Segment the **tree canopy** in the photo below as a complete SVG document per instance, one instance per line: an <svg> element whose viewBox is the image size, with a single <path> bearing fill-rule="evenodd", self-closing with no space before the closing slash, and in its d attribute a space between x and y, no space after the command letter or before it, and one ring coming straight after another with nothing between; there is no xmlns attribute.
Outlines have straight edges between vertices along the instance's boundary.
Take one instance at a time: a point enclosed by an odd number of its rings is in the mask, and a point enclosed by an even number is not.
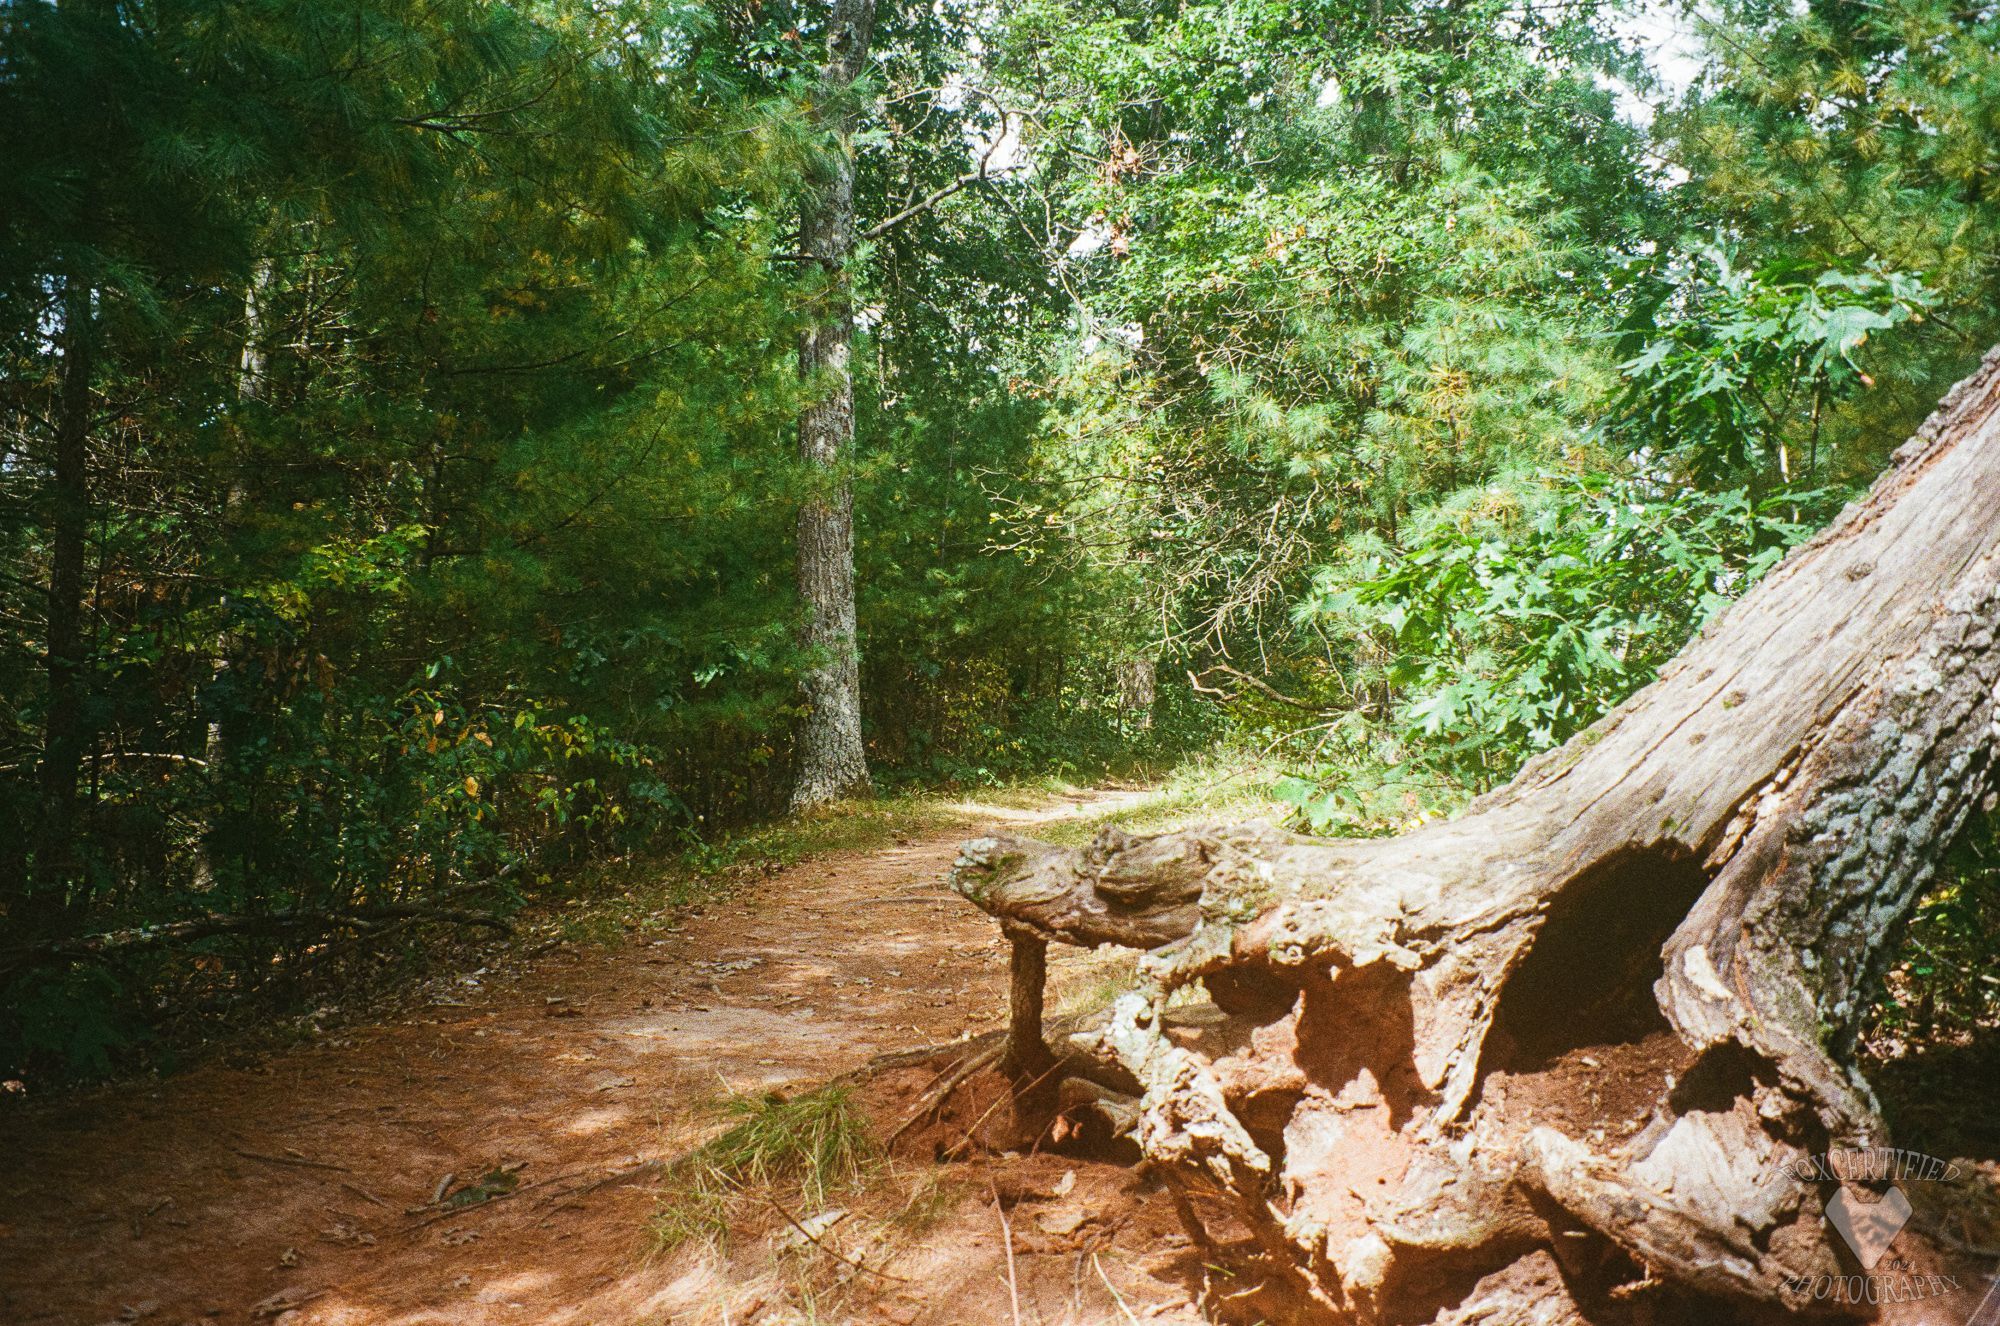
<svg viewBox="0 0 2000 1326"><path fill-rule="evenodd" d="M0 1064L104 1071L141 1049L164 1008L253 993L301 998L349 935L466 910L504 916L589 860L685 846L784 811L799 772L803 677L825 662L796 589L798 512L849 491L862 736L877 786L978 784L1164 763L1217 744L1263 756L1305 827L1366 836L1456 807L1602 715L1878 473L1898 440L2000 332L2000 19L1938 0L1726 4L1693 19L1699 64L1684 84L1662 84L1635 10L1594 0L1071 0L877 7L864 68L844 91L825 83L830 7L781 3L21 0L0 17ZM835 386L798 348L840 300L852 305L852 443L827 467L800 457L798 424ZM838 265L802 251L801 212L836 161L852 164L853 248ZM1993 896L1971 849L1924 923L1955 953ZM81 958L87 939L143 939Z"/></svg>

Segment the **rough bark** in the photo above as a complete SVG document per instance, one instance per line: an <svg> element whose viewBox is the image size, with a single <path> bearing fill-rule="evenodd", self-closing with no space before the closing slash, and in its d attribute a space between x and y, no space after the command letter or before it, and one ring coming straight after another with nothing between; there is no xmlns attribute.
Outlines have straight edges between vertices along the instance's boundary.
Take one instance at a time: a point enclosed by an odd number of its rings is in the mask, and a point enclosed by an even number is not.
<svg viewBox="0 0 2000 1326"><path fill-rule="evenodd" d="M1852 1064L1855 1037L1900 925L1990 780L2000 654L2000 350L1942 404L1870 493L1734 605L1643 692L1456 818L1391 840L1321 842L1256 825L1135 838L1110 833L1079 853L997 838L969 845L956 884L1006 923L1056 940L1150 946L1143 989L1120 1000L1104 1041L1145 1088L1136 1135L1150 1159L1180 1185L1224 1198L1230 1221L1182 1208L1218 1246L1237 1232L1302 1316L1379 1321L1536 1320L1536 1266L1560 1265L1562 1309L1616 1319L1655 1290L1766 1316L1876 1308L1827 1300L1813 1286L1858 1269L1822 1218L1830 1186L1800 1180L1794 1162L1830 1150L1889 1142L1874 1096ZM1239 1021L1242 1034L1197 1044L1172 1033L1163 1015L1168 996L1197 980ZM1979 1295L1962 1263L1965 1298L1880 1307L1899 1319L1963 1321ZM1897 1248L1950 1259L1914 1234Z"/></svg>
<svg viewBox="0 0 2000 1326"><path fill-rule="evenodd" d="M866 786L868 777L861 733L859 656L854 584L852 491L845 467L853 439L854 413L850 359L854 325L849 271L855 237L853 137L858 119L851 91L866 62L873 26L874 0L836 0L828 24L828 59L821 71L816 120L832 139L832 149L808 190L801 216L801 252L819 267L827 283L817 315L800 336L800 374L816 393L798 421L800 453L817 486L801 507L797 522L797 580L806 615L801 641L810 655L800 684L806 712L798 736L798 769L791 802L795 810L822 804Z"/></svg>
<svg viewBox="0 0 2000 1326"><path fill-rule="evenodd" d="M1153 709L1155 701L1157 660L1151 654L1142 654L1120 661L1117 676L1121 710L1127 715L1131 726L1140 731L1149 730L1153 724Z"/></svg>
<svg viewBox="0 0 2000 1326"><path fill-rule="evenodd" d="M88 468L94 362L92 292L72 277L63 297L63 368L54 429L50 491L50 574L47 599L46 704L35 878L21 916L29 932L59 931L81 869L76 848L80 774L88 737L83 692L84 663L83 584L91 505Z"/></svg>
<svg viewBox="0 0 2000 1326"><path fill-rule="evenodd" d="M1046 980L1046 941L1033 935L1016 933L1011 936L1010 975L1010 1018L1008 1038L1001 1064L1003 1071L1018 1082L1031 1081L1045 1074L1054 1063L1054 1058L1043 1037L1043 1009Z"/></svg>
<svg viewBox="0 0 2000 1326"><path fill-rule="evenodd" d="M1214 846L1206 839L1132 838L1111 828L1080 854L1034 842L1004 837L974 839L963 846L954 874L954 885L973 902L1003 920L1010 931L1090 947L1108 944L1149 950L1188 934L1198 920L1205 876L1213 861Z"/></svg>

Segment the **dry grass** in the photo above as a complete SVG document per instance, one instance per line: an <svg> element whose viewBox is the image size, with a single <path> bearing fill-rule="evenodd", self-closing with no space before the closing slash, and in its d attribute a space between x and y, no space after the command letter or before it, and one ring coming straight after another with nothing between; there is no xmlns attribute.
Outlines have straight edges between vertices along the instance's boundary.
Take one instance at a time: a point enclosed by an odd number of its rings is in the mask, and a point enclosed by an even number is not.
<svg viewBox="0 0 2000 1326"><path fill-rule="evenodd" d="M1082 846L1107 826L1135 833L1162 832L1196 823L1284 817L1288 808L1271 800L1267 794L1275 773L1253 764L1217 757L1192 761L1176 770L1161 786L1144 796L1094 813L1069 817L1038 827L1033 835L1062 845Z"/></svg>
<svg viewBox="0 0 2000 1326"><path fill-rule="evenodd" d="M792 1199L803 1214L819 1212L834 1191L859 1189L879 1162L866 1122L846 1085L836 1085L791 1098L741 1096L725 1100L717 1108L736 1123L680 1160L669 1171L670 1194L653 1215L650 1228L661 1248L669 1250L697 1242L719 1244L725 1240L741 1199L759 1197Z"/></svg>

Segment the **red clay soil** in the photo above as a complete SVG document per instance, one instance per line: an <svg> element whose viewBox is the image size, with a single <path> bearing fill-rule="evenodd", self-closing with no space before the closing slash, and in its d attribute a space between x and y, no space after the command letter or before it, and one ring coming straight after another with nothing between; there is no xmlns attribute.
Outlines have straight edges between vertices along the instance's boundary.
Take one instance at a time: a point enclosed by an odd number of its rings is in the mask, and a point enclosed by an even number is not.
<svg viewBox="0 0 2000 1326"><path fill-rule="evenodd" d="M1198 1321L1185 1280L1193 1259L1162 1200L1117 1166L1035 1155L1020 1162L944 1166L922 1180L941 1194L918 1232L876 1237L843 1288L802 1300L782 1221L737 1240L729 1256L656 1249L647 1222L672 1187L659 1166L717 1127L707 1104L726 1093L802 1090L887 1052L994 1028L1004 1017L1006 952L989 920L939 886L960 840L998 824L1076 812L1074 803L1026 815L997 811L890 849L821 857L765 878L662 939L556 950L507 977L468 978L455 993L390 1023L343 1030L313 1045L150 1082L10 1106L0 1117L7 1167L0 1210L0 1321L12 1326L91 1326L115 1320L223 1326L559 1326L828 1321L924 1323ZM492 1200L450 1211L434 1201L495 1174Z"/></svg>

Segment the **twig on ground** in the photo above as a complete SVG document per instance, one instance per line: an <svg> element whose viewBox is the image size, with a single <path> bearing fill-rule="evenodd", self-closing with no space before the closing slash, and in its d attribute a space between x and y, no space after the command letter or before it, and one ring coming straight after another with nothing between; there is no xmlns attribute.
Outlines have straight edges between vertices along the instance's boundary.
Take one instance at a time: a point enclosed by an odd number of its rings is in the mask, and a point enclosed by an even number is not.
<svg viewBox="0 0 2000 1326"><path fill-rule="evenodd" d="M919 1103L914 1112L889 1135L884 1145L892 1145L905 1133L928 1118L934 1118L952 1092L968 1078L998 1060L1004 1052L1007 1031L986 1032L964 1044L965 1048L983 1047L979 1053L962 1056L935 1075L918 1095ZM942 1046L881 1056L847 1076L858 1078L932 1057L955 1047ZM1078 1025L1075 1019L1064 1017L1049 1021L1046 1034L1060 1040ZM1046 1076L1046 1072L1029 1085L1038 1085ZM1057 1068L1068 1061L1058 1057Z"/></svg>
<svg viewBox="0 0 2000 1326"><path fill-rule="evenodd" d="M758 1191L757 1195L769 1205L799 1234L821 1251L855 1270L900 1283L911 1283L907 1278L884 1271L847 1257L838 1251L828 1246L793 1216L786 1208L767 1192Z"/></svg>
<svg viewBox="0 0 2000 1326"><path fill-rule="evenodd" d="M460 1207L451 1208L437 1213L406 1227L406 1232L414 1232L446 1220L469 1217L475 1215L505 1199L515 1196L519 1190L496 1193Z"/></svg>
<svg viewBox="0 0 2000 1326"><path fill-rule="evenodd" d="M941 1082L934 1078L932 1086L926 1088L914 1112L890 1134L885 1145L893 1145L905 1133L920 1122L934 1118L955 1089L973 1075L998 1061L1004 1049L1004 1042L997 1041L978 1053L966 1056L946 1071Z"/></svg>
<svg viewBox="0 0 2000 1326"><path fill-rule="evenodd" d="M378 1206L389 1209L393 1209L390 1203L353 1183L341 1180L339 1186L368 1201Z"/></svg>
<svg viewBox="0 0 2000 1326"><path fill-rule="evenodd" d="M993 1198L996 1212L1002 1229L1006 1263L1007 1282L1010 1298L1010 1307L1013 1326L1020 1326L1021 1320L1013 1243L1011 1237L1011 1227L997 1193L993 1192Z"/></svg>
<svg viewBox="0 0 2000 1326"><path fill-rule="evenodd" d="M1109 1279L1102 1266L1096 1253L1092 1252L1090 1256L1092 1264L1103 1284L1126 1319L1133 1326L1140 1326L1138 1319Z"/></svg>
<svg viewBox="0 0 2000 1326"><path fill-rule="evenodd" d="M241 1157L282 1166L351 1173L350 1167L296 1156L281 1156L240 1148L232 1148L232 1153Z"/></svg>
<svg viewBox="0 0 2000 1326"><path fill-rule="evenodd" d="M323 1287L300 1293L287 1289L273 1295L252 1306L249 1310L250 1318L257 1320L279 1316L326 1295L328 1290Z"/></svg>
<svg viewBox="0 0 2000 1326"><path fill-rule="evenodd" d="M1005 1035L1004 1031L992 1031L964 1040L928 1045L913 1049L887 1052L875 1056L860 1066L834 1078L833 1082L864 1081L891 1070L933 1059L954 1051L962 1052L989 1044Z"/></svg>
<svg viewBox="0 0 2000 1326"><path fill-rule="evenodd" d="M964 1141L970 1144L980 1128L1002 1104L1022 1099L1054 1075L1062 1073L1068 1060L1057 1058L1052 1064L1026 1083L995 1097L993 1102L965 1132ZM1039 1151L1039 1139L1034 1149Z"/></svg>
<svg viewBox="0 0 2000 1326"><path fill-rule="evenodd" d="M665 1172L666 1163L659 1160L651 1160L623 1169L600 1175L586 1183L548 1195L552 1200L591 1193L601 1188L632 1180L644 1176L656 1175ZM545 1184L577 1176L573 1174L553 1177L539 1182ZM517 1191L525 1191L540 1184L527 1186Z"/></svg>

